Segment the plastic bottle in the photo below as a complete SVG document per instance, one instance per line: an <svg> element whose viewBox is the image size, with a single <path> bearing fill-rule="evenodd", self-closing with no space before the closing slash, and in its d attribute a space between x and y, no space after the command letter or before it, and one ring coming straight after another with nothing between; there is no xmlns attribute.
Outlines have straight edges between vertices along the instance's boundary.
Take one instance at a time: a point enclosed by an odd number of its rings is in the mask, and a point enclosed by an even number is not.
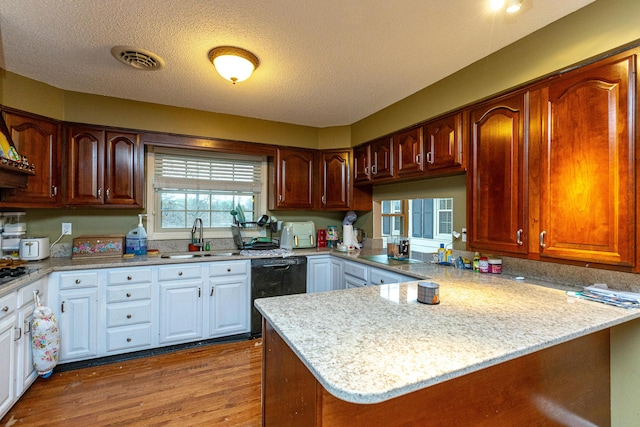
<svg viewBox="0 0 640 427"><path fill-rule="evenodd" d="M143 226L142 219L143 216L148 216L145 214L138 214L139 219L138 226L127 233L126 238L125 253L130 254L141 255L145 255L147 252L147 235L146 231Z"/></svg>
<svg viewBox="0 0 640 427"><path fill-rule="evenodd" d="M443 242L442 244L441 242L440 247L438 250L438 262L440 263L444 263L445 261L445 257L446 253Z"/></svg>
<svg viewBox="0 0 640 427"><path fill-rule="evenodd" d="M479 272L480 255L479 252L475 252L473 260L472 267L474 272Z"/></svg>
<svg viewBox="0 0 640 427"><path fill-rule="evenodd" d="M445 262L449 263L453 263L452 251L451 249L447 249L445 255Z"/></svg>

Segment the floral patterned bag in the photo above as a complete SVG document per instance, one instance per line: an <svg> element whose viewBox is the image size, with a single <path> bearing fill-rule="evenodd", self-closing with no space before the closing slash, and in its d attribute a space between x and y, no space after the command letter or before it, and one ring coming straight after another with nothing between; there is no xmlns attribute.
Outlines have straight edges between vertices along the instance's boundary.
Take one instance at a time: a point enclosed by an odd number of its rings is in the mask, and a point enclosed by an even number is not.
<svg viewBox="0 0 640 427"><path fill-rule="evenodd" d="M36 292L34 294L36 307L33 315L32 326L32 336L33 364L39 375L47 379L53 373L53 368L57 365L60 342L59 331L57 321L52 310L48 307L42 305Z"/></svg>

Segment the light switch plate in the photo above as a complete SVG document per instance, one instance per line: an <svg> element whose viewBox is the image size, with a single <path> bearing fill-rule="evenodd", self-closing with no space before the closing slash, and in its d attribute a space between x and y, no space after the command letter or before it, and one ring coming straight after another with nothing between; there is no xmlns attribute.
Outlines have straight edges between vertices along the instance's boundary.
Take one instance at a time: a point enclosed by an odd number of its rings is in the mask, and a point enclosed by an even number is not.
<svg viewBox="0 0 640 427"><path fill-rule="evenodd" d="M462 228L461 233L462 231L462 236L461 241L463 242L467 242L467 230L466 228Z"/></svg>

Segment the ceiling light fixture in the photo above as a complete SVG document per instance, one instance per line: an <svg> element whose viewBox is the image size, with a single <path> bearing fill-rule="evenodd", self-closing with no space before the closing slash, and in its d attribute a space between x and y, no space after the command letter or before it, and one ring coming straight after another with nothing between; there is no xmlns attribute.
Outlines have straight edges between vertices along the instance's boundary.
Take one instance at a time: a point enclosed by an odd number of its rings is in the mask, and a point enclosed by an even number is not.
<svg viewBox="0 0 640 427"><path fill-rule="evenodd" d="M521 8L521 6L522 0L509 0L507 3L506 9L505 9L507 13L513 13L518 12Z"/></svg>
<svg viewBox="0 0 640 427"><path fill-rule="evenodd" d="M489 5L490 9L494 11L499 11L504 9L508 13L513 13L517 12L521 9L521 5L524 0L490 0Z"/></svg>
<svg viewBox="0 0 640 427"><path fill-rule="evenodd" d="M253 53L241 48L230 46L220 46L212 49L209 53L209 58L220 75L234 84L248 79L259 64L259 60Z"/></svg>

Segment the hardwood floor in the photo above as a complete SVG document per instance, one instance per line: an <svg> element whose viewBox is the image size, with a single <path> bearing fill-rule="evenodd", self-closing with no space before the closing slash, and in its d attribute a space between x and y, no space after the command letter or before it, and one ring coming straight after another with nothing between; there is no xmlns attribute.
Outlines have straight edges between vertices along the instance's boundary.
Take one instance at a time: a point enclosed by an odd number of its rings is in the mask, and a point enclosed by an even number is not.
<svg viewBox="0 0 640 427"><path fill-rule="evenodd" d="M0 422L2 427L17 426L196 426L202 425L261 426L261 372L262 340L251 340L241 342L210 345L182 350L171 353L53 374L49 379L39 378Z"/></svg>

